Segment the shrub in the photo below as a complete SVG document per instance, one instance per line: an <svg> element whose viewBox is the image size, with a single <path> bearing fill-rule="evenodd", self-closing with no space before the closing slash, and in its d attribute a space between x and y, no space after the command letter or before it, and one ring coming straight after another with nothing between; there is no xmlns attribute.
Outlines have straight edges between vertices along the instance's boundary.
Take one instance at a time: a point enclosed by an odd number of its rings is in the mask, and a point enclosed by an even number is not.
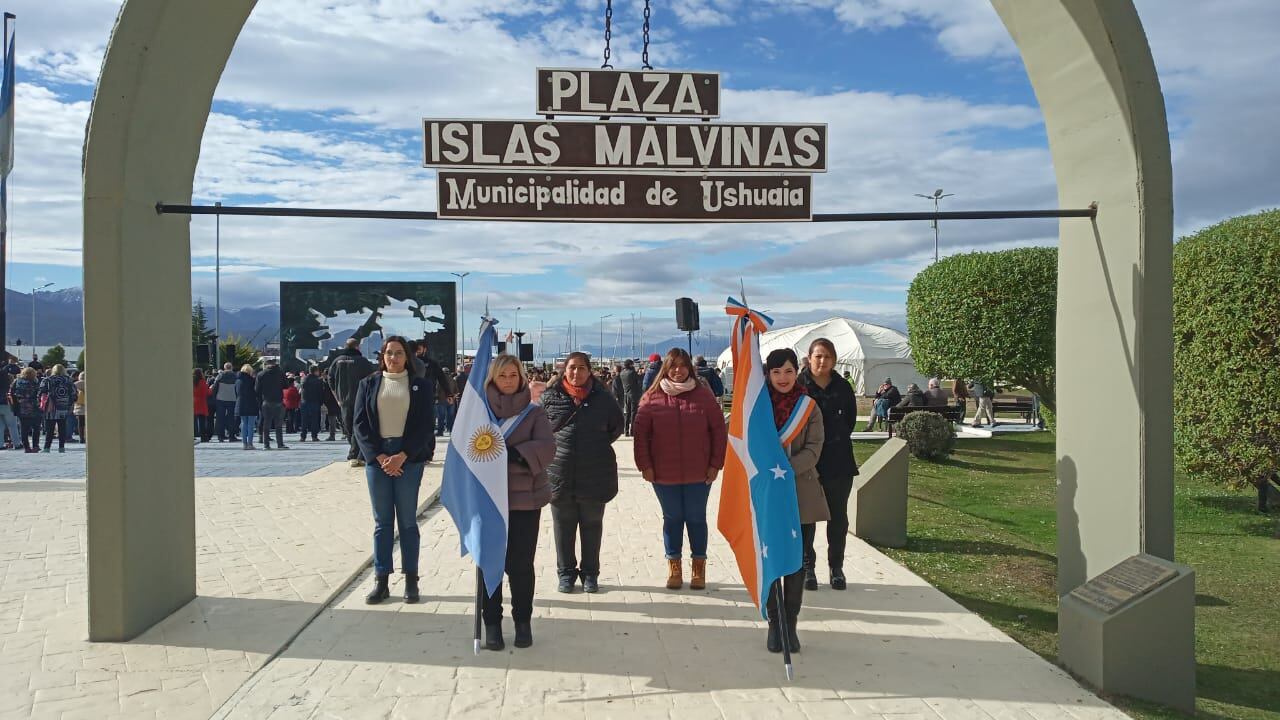
<svg viewBox="0 0 1280 720"><path fill-rule="evenodd" d="M65 348L59 343L48 350L41 359L41 362L45 368L51 368L56 365L66 365L66 355Z"/></svg>
<svg viewBox="0 0 1280 720"><path fill-rule="evenodd" d="M1174 396L1175 456L1178 467L1189 475L1238 488L1280 468L1280 210L1229 219L1180 240L1174 248Z"/></svg>
<svg viewBox="0 0 1280 720"><path fill-rule="evenodd" d="M910 453L919 459L936 460L946 458L954 451L955 435L951 422L939 414L926 411L916 411L907 414L897 425L897 433L907 444Z"/></svg>
<svg viewBox="0 0 1280 720"><path fill-rule="evenodd" d="M924 269L912 280L907 299L907 323L914 364L926 376L1004 381L1025 388L1040 396L1043 407L1055 409L1055 367L1057 252L1056 248L1023 248L997 252L978 252L948 256Z"/></svg>

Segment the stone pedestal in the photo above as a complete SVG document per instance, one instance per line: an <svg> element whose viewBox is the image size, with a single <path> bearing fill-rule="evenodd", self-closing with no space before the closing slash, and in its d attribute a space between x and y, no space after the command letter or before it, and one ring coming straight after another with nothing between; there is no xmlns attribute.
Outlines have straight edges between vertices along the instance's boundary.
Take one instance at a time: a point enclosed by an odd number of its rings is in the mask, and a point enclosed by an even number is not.
<svg viewBox="0 0 1280 720"><path fill-rule="evenodd" d="M1157 702L1190 714L1195 710L1195 578L1193 569L1148 555L1141 555L1128 559L1060 599L1058 620L1060 659L1069 670L1099 690Z"/></svg>
<svg viewBox="0 0 1280 720"><path fill-rule="evenodd" d="M906 442L899 438L891 438L859 468L860 474L856 477L850 502L851 530L854 535L875 545L890 547L904 547L907 539L907 495L909 455Z"/></svg>

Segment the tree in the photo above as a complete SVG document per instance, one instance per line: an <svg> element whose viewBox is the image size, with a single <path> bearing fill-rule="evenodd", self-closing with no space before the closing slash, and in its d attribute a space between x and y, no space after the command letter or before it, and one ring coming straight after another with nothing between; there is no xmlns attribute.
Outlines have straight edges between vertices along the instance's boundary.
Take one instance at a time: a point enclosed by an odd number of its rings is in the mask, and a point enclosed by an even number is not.
<svg viewBox="0 0 1280 720"><path fill-rule="evenodd" d="M76 367L82 372L86 370L85 361L85 351L82 349L78 355L76 362Z"/></svg>
<svg viewBox="0 0 1280 720"><path fill-rule="evenodd" d="M45 368L51 368L55 365L66 365L66 355L65 348L60 344L52 347L42 356L41 361Z"/></svg>
<svg viewBox="0 0 1280 720"><path fill-rule="evenodd" d="M1174 396L1175 456L1178 467L1190 475L1238 488L1280 468L1280 209L1231 219L1181 239L1174 247Z"/></svg>
<svg viewBox="0 0 1280 720"><path fill-rule="evenodd" d="M197 300L192 309L192 345L205 344L215 341L215 332L209 328L207 316L202 300Z"/></svg>
<svg viewBox="0 0 1280 720"><path fill-rule="evenodd" d="M229 334L223 345L224 349L231 345L235 346L234 357L223 356L223 361L232 363L234 369L239 370L244 364L256 365L260 359L260 354L250 345L246 339L235 334Z"/></svg>
<svg viewBox="0 0 1280 720"><path fill-rule="evenodd" d="M995 252L977 252L950 256L933 264L914 277L907 296L907 323L915 366L925 375L1012 383L1036 393L1051 412L1056 409L1055 368L1057 253L1056 248L1024 248Z"/></svg>

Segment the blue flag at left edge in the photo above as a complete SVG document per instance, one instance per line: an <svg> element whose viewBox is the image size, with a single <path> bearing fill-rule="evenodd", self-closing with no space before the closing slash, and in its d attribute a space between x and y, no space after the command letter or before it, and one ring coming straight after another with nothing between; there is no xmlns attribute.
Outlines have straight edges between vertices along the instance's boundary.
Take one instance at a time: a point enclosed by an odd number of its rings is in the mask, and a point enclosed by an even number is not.
<svg viewBox="0 0 1280 720"><path fill-rule="evenodd" d="M503 435L488 404L485 385L496 342L495 322L487 317L481 327L480 341L468 380L463 389L445 460L440 500L451 516L460 534L462 555L471 554L483 574L487 594L491 597L501 584L505 570L508 524L507 451Z"/></svg>
<svg viewBox="0 0 1280 720"><path fill-rule="evenodd" d="M4 13L3 45L4 57L3 78L0 84L0 177L7 177L13 169L15 152L14 147L15 109L14 105L15 89L15 37L16 17L10 13Z"/></svg>

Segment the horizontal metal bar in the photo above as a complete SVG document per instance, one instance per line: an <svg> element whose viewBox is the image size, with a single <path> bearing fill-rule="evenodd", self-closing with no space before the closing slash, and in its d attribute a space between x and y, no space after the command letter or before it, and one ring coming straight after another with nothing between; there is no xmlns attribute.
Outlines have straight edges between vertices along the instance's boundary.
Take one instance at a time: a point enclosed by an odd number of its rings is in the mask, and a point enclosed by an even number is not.
<svg viewBox="0 0 1280 720"><path fill-rule="evenodd" d="M438 220L437 212L432 211L360 210L350 209L233 206L221 205L183 205L156 203L157 214L338 218L417 220ZM811 222L874 222L940 220L978 220L1056 218L1096 218L1097 212L1096 204L1083 209L986 211L902 212L874 213L830 213L813 215Z"/></svg>

